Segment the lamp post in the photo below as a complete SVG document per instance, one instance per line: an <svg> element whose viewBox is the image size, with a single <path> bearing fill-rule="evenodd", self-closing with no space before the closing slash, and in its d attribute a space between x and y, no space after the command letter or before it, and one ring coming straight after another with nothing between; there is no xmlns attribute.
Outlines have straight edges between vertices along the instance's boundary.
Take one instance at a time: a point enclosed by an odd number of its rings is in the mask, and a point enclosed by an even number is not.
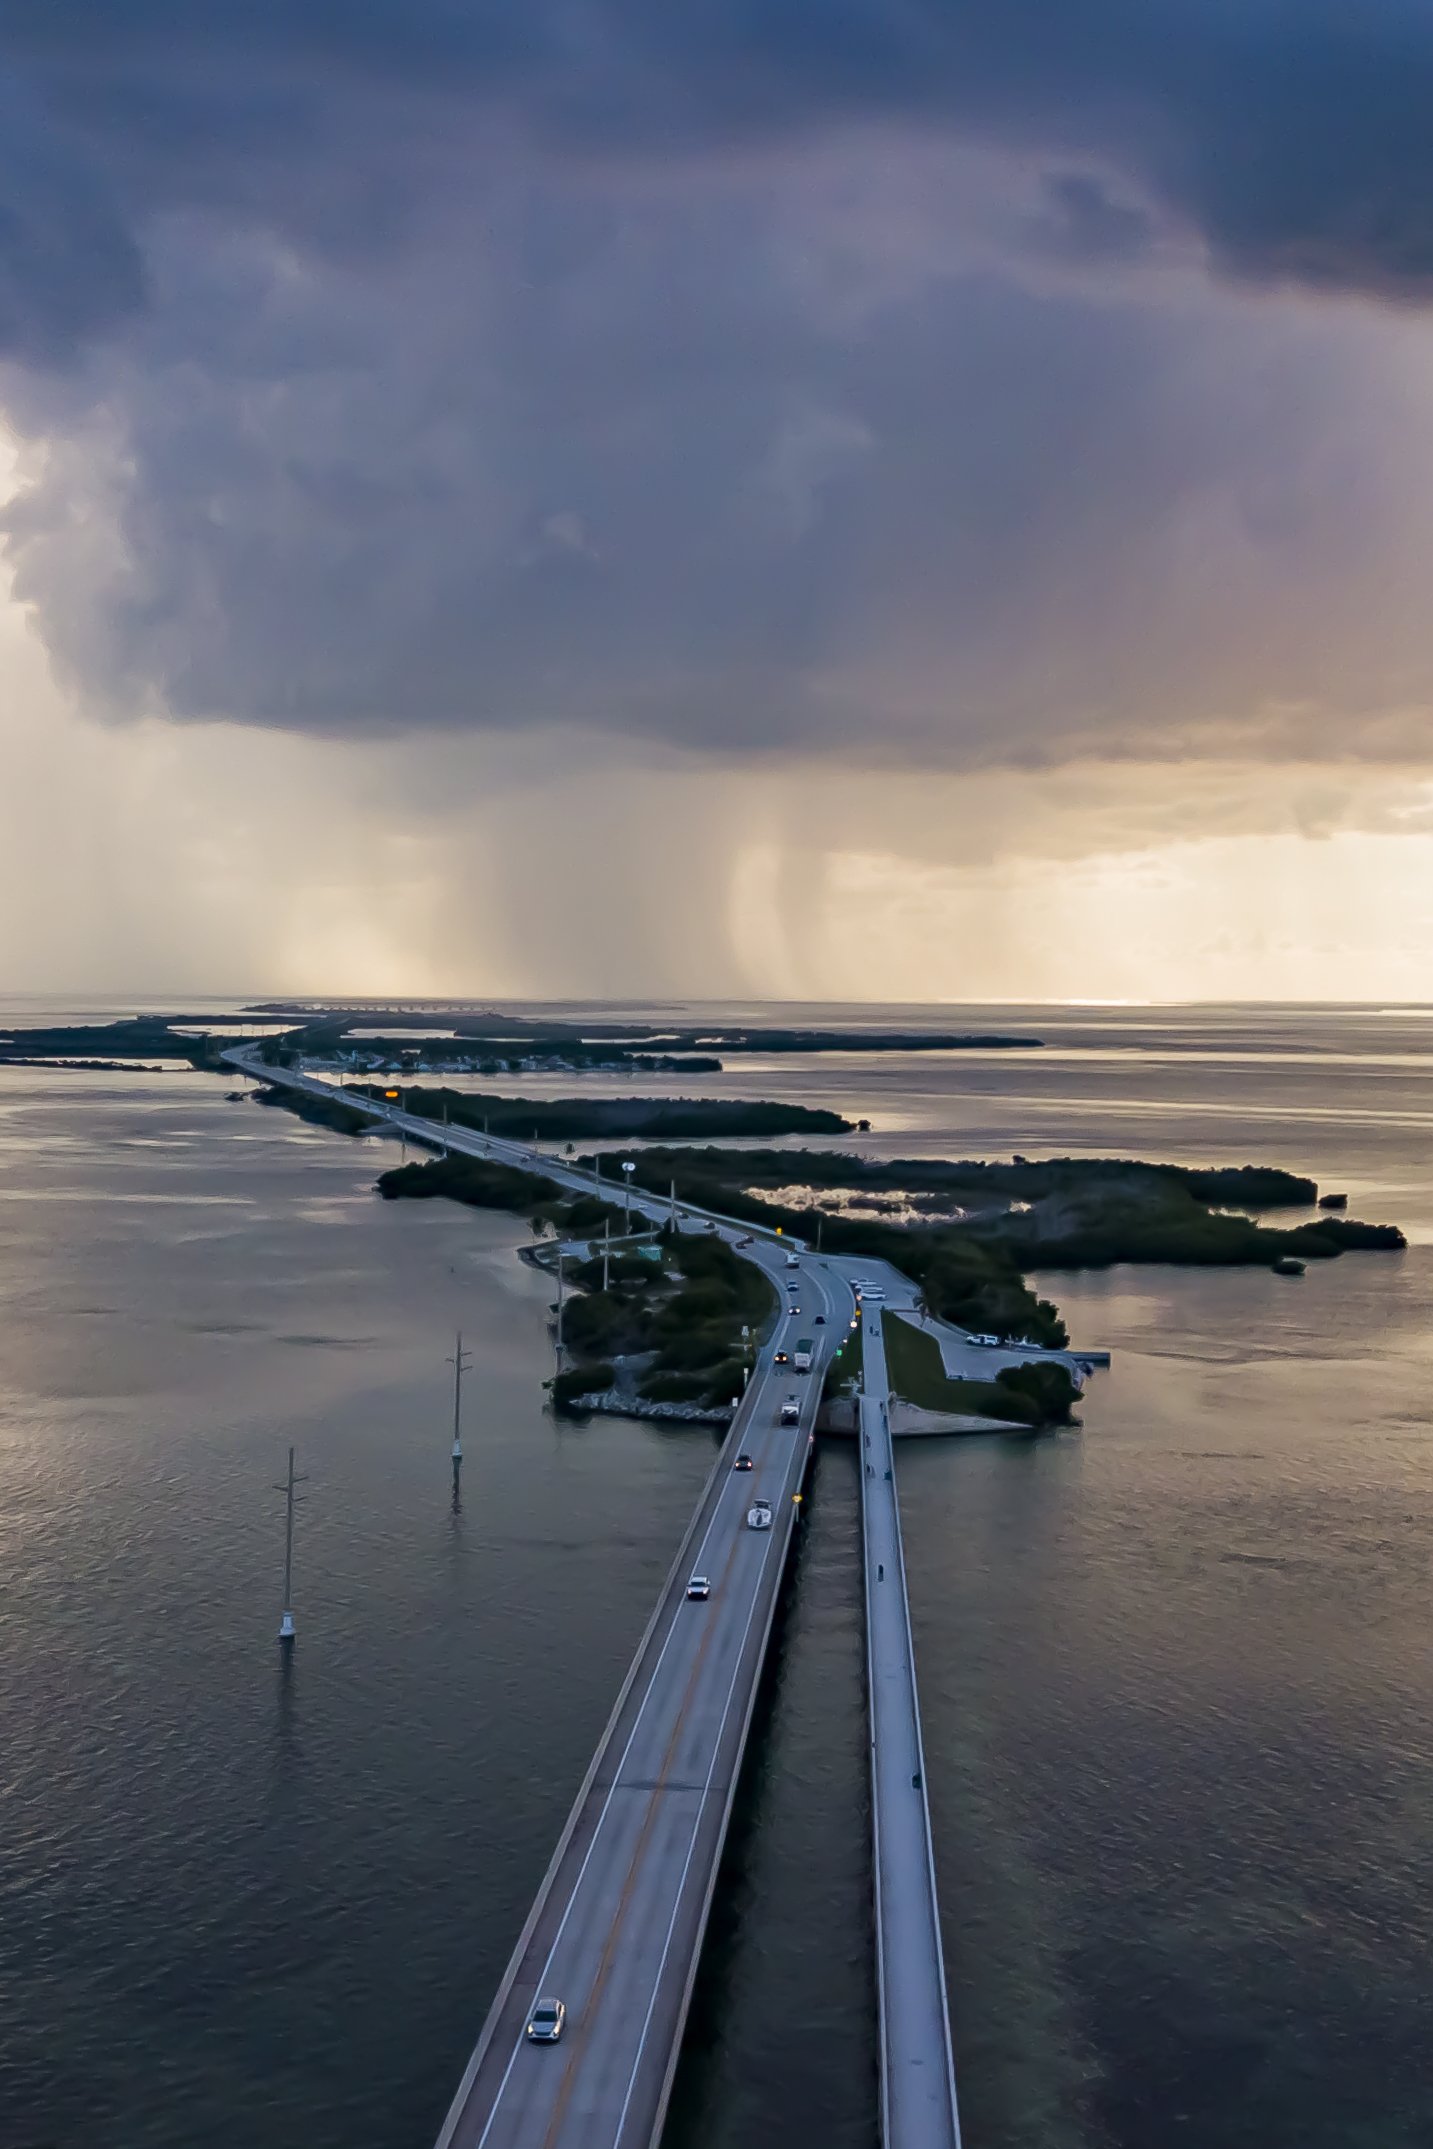
<svg viewBox="0 0 1433 2149"><path fill-rule="evenodd" d="M632 1177L635 1170L635 1162L631 1160L624 1160L621 1167L624 1177L624 1232L630 1232L630 1204Z"/></svg>

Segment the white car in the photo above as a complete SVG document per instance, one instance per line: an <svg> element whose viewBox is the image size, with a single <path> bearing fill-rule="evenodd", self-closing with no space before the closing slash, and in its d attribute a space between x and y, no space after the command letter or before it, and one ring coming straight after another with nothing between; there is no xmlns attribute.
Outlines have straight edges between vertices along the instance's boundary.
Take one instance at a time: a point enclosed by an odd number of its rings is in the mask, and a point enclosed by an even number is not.
<svg viewBox="0 0 1433 2149"><path fill-rule="evenodd" d="M711 1592L711 1585L708 1577L695 1573L689 1580L685 1593L688 1600L707 1600Z"/></svg>
<svg viewBox="0 0 1433 2149"><path fill-rule="evenodd" d="M558 1998L548 1997L539 1999L530 2016L526 2028L526 2036L530 2041L554 2043L561 2038L566 2020L566 2005Z"/></svg>
<svg viewBox="0 0 1433 2149"><path fill-rule="evenodd" d="M972 1346L996 1348L1000 1346L1000 1340L996 1335L989 1333L977 1333L973 1332L968 1334L967 1340Z"/></svg>
<svg viewBox="0 0 1433 2149"><path fill-rule="evenodd" d="M746 1515L747 1527L754 1530L766 1530L772 1528L772 1510L770 1502L762 1498L754 1500Z"/></svg>
<svg viewBox="0 0 1433 2149"><path fill-rule="evenodd" d="M785 1257L785 1266L789 1269L795 1269L799 1267L799 1256L793 1252L788 1252Z"/></svg>

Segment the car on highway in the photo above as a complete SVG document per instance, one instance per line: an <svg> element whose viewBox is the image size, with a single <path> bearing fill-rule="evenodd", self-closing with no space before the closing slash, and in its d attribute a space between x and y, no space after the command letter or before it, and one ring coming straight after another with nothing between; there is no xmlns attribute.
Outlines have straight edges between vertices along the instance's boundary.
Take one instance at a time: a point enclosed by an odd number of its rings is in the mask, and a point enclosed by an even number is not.
<svg viewBox="0 0 1433 2149"><path fill-rule="evenodd" d="M753 1461L750 1455L744 1452L737 1455L733 1466L735 1471L741 1472L753 1470Z"/></svg>
<svg viewBox="0 0 1433 2149"><path fill-rule="evenodd" d="M788 1304L788 1313L793 1317L799 1316L802 1310L800 1305L793 1300Z"/></svg>
<svg viewBox="0 0 1433 2149"><path fill-rule="evenodd" d="M799 1267L799 1256L793 1252L788 1252L785 1257L785 1266L789 1269L795 1269Z"/></svg>
<svg viewBox="0 0 1433 2149"><path fill-rule="evenodd" d="M883 1301L885 1296L884 1288L876 1284L866 1283L863 1294L865 1300L874 1302Z"/></svg>
<svg viewBox="0 0 1433 2149"><path fill-rule="evenodd" d="M780 1407L779 1416L779 1422L783 1424L790 1424L799 1422L800 1408L797 1396L793 1392Z"/></svg>
<svg viewBox="0 0 1433 2149"><path fill-rule="evenodd" d="M554 2043L561 2038L566 2023L566 2009L563 2001L554 1997L545 1997L538 2000L528 2020L525 2034L531 2042Z"/></svg>
<svg viewBox="0 0 1433 2149"><path fill-rule="evenodd" d="M773 1363L777 1365L784 1365L789 1363L789 1353L783 1348L778 1348L773 1355Z"/></svg>
<svg viewBox="0 0 1433 2149"><path fill-rule="evenodd" d="M701 1574L694 1574L689 1580L685 1593L688 1600L705 1600L710 1597L711 1587L709 1579Z"/></svg>
<svg viewBox="0 0 1433 2149"><path fill-rule="evenodd" d="M824 1314L818 1313L813 1317L814 1325L821 1326L826 1324L826 1318Z"/></svg>
<svg viewBox="0 0 1433 2149"><path fill-rule="evenodd" d="M766 1530L772 1527L772 1511L770 1502L765 1499L755 1499L748 1510L746 1518L747 1527L754 1530Z"/></svg>

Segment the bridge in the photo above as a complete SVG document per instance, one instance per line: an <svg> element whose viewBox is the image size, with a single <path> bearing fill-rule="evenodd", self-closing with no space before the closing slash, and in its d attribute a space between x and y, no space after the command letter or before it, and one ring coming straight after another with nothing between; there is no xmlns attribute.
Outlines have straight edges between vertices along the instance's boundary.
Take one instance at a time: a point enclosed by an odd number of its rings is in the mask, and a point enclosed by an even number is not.
<svg viewBox="0 0 1433 2149"><path fill-rule="evenodd" d="M566 1822L438 2138L437 2149L655 2149L662 2130L756 1696L794 1533L826 1367L858 1312L851 1262L801 1254L801 1325L821 1340L810 1376L795 1376L763 1349ZM865 1316L862 1507L867 1622L883 2144L886 2149L958 2149L960 2141L912 1649L888 1417L880 1313ZM580 1193L593 1190L589 1173L522 1144L430 1120L344 1091L345 1102L426 1145L514 1164ZM631 1208L652 1220L717 1231L766 1273L784 1299L790 1241L633 1188ZM258 1061L250 1047L223 1056L251 1077L333 1100L333 1085ZM556 2045L534 2044L525 2033L536 2001L561 1999L568 2023ZM758 1495L772 1504L772 1528L748 1528L746 1510ZM691 1598L687 1583L700 1574L710 1594ZM782 1423L782 1404L795 1395L795 1422Z"/></svg>

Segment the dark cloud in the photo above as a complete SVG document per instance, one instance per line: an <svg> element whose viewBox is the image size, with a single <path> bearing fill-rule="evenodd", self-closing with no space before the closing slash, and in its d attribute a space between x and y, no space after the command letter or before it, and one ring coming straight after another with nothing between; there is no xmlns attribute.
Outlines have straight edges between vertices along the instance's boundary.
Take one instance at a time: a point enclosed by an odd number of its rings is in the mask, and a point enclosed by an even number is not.
<svg viewBox="0 0 1433 2149"><path fill-rule="evenodd" d="M1428 691L1428 639L1378 564L1401 535L1397 457L1380 433L1352 463L1331 462L1364 332L1165 290L1158 267L1195 241L1236 279L1422 298L1433 268L1433 19L1394 0L1111 0L1095 9L1060 0L698 0L462 0L9 0L0 122L0 342L13 421L49 453L9 520L11 558L58 663L94 704L338 732L435 725L583 725L733 751L823 743L879 757L1027 760L1252 722L1288 748L1359 698L1378 721Z"/></svg>
<svg viewBox="0 0 1433 2149"><path fill-rule="evenodd" d="M662 159L861 120L956 130L1055 154L1074 150L1115 166L1201 226L1217 254L1250 273L1422 294L1433 271L1433 134L1426 122L1433 82L1433 15L1408 0L1005 0L711 0L676 8L661 0L477 0L160 0L10 0L3 34L10 65L111 169L117 200L188 202L220 185L301 223L311 205L275 183L283 167L317 159L345 133L350 177L361 188L389 136L440 135L506 117L561 151Z"/></svg>

